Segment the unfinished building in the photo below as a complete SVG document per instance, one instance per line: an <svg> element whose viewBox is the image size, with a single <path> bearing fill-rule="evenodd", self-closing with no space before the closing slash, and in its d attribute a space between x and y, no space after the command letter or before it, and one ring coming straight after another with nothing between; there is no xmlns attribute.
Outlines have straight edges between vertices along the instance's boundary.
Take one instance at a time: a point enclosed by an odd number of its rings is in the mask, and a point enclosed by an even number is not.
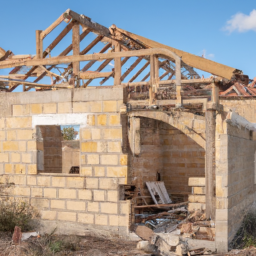
<svg viewBox="0 0 256 256"><path fill-rule="evenodd" d="M57 226L57 232L68 234L85 234L89 232L102 232L129 237L131 224L136 224L144 213L169 209L188 204L188 210L205 210L207 220L211 220L211 246L221 252L226 252L240 225L246 210L254 203L255 183L255 132L256 90L253 82L239 70L173 48L128 32L113 25L108 29L85 16L68 10L44 31L36 30L36 55L15 55L0 48L0 69L14 68L6 75L0 76L0 182L11 184L8 189L9 196L24 198L40 210L41 232L50 232ZM79 126L79 141L63 142L61 128L65 125ZM150 183L164 182L166 200L159 199L149 191ZM72 33L72 43L56 56L52 56L55 47L69 32ZM68 23L48 47L44 47L43 41L48 34L53 33L63 21ZM82 41L93 32L96 36L85 48L81 47ZM203 78L198 75L197 69L213 74L208 78ZM23 92L13 92L19 85L23 85ZM102 43L104 47L97 53L92 52ZM94 79L99 86L88 86ZM109 71L110 61L114 61L113 69ZM46 78L50 83L39 83ZM108 86L103 85L108 81L114 81Z"/></svg>

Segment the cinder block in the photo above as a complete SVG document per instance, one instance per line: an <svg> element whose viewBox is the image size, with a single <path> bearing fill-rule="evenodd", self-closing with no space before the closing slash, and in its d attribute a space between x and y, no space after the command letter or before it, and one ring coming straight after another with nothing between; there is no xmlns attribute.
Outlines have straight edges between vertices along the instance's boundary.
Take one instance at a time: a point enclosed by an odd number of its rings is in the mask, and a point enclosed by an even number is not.
<svg viewBox="0 0 256 256"><path fill-rule="evenodd" d="M93 140L97 140L101 139L101 129L91 129L92 139Z"/></svg>
<svg viewBox="0 0 256 256"><path fill-rule="evenodd" d="M98 189L98 178L86 178L86 189Z"/></svg>
<svg viewBox="0 0 256 256"><path fill-rule="evenodd" d="M82 167L81 170L80 175L88 176L92 176L92 167Z"/></svg>
<svg viewBox="0 0 256 256"><path fill-rule="evenodd" d="M102 115L98 115L97 118L97 125L100 126L106 126L107 122L107 115L103 114Z"/></svg>
<svg viewBox="0 0 256 256"><path fill-rule="evenodd" d="M5 164L5 173L8 174L13 173L13 164Z"/></svg>
<svg viewBox="0 0 256 256"><path fill-rule="evenodd" d="M86 113L90 112L90 102L73 102L73 113Z"/></svg>
<svg viewBox="0 0 256 256"><path fill-rule="evenodd" d="M47 211L43 210L42 212L41 210L41 219L51 220L55 220L57 215L57 212L55 211Z"/></svg>
<svg viewBox="0 0 256 256"><path fill-rule="evenodd" d="M117 167L107 167L107 177L127 177L127 166L123 166L119 167L119 166Z"/></svg>
<svg viewBox="0 0 256 256"><path fill-rule="evenodd" d="M8 129L12 129L19 128L17 129L27 128L31 128L32 126L32 118L30 117L9 117L11 118L6 118L6 126Z"/></svg>
<svg viewBox="0 0 256 256"><path fill-rule="evenodd" d="M76 190L74 189L59 189L59 198L74 199L76 199L77 195L76 197Z"/></svg>
<svg viewBox="0 0 256 256"><path fill-rule="evenodd" d="M52 187L65 187L65 177L60 177L56 176L58 177L52 177Z"/></svg>
<svg viewBox="0 0 256 256"><path fill-rule="evenodd" d="M0 140L3 141L5 140L5 131L0 131Z"/></svg>
<svg viewBox="0 0 256 256"><path fill-rule="evenodd" d="M120 165L127 165L128 161L127 163L128 158L128 155L121 155L120 158Z"/></svg>
<svg viewBox="0 0 256 256"><path fill-rule="evenodd" d="M90 142L85 142L81 143L81 148L82 152L86 152L90 153L93 152L97 152L97 142L92 142L92 141Z"/></svg>
<svg viewBox="0 0 256 256"><path fill-rule="evenodd" d="M107 193L107 201L112 202L117 202L118 201L118 197L119 197L118 191L113 190L112 192L112 190L108 190Z"/></svg>
<svg viewBox="0 0 256 256"><path fill-rule="evenodd" d="M85 186L85 178L83 177L67 177L66 180L66 187L69 188L84 188Z"/></svg>
<svg viewBox="0 0 256 256"><path fill-rule="evenodd" d="M71 102L61 102L63 103L58 103L58 113L71 113L72 111Z"/></svg>
<svg viewBox="0 0 256 256"><path fill-rule="evenodd" d="M116 141L112 142L114 141L109 141L108 143L107 141L108 147L108 152L119 152L117 153L122 152L121 143L120 141Z"/></svg>
<svg viewBox="0 0 256 256"><path fill-rule="evenodd" d="M29 105L25 104L23 105L13 105L13 116L22 116L29 115Z"/></svg>
<svg viewBox="0 0 256 256"><path fill-rule="evenodd" d="M32 157L31 154L27 153L23 153L22 156L22 162L25 163L31 163L32 159L30 158Z"/></svg>
<svg viewBox="0 0 256 256"><path fill-rule="evenodd" d="M28 174L37 174L37 165L35 164L26 165L28 166Z"/></svg>
<svg viewBox="0 0 256 256"><path fill-rule="evenodd" d="M75 222L76 220L76 213L74 212L58 212L58 220L68 221Z"/></svg>
<svg viewBox="0 0 256 256"><path fill-rule="evenodd" d="M109 124L115 126L120 125L120 114L116 114L118 115L110 115L109 122Z"/></svg>
<svg viewBox="0 0 256 256"><path fill-rule="evenodd" d="M54 209L54 208L59 209L65 209L65 201L63 200L51 200L51 208Z"/></svg>
<svg viewBox="0 0 256 256"><path fill-rule="evenodd" d="M78 190L78 195L79 199L84 200L92 200L92 191L90 190Z"/></svg>
<svg viewBox="0 0 256 256"><path fill-rule="evenodd" d="M16 140L16 130L11 130L7 131L7 140L9 141Z"/></svg>
<svg viewBox="0 0 256 256"><path fill-rule="evenodd" d="M95 113L102 112L102 101L95 101L90 103L91 107L91 111L92 113L97 112Z"/></svg>
<svg viewBox="0 0 256 256"><path fill-rule="evenodd" d="M113 203L104 202L100 203L101 205L101 213L117 214L118 210L117 203Z"/></svg>
<svg viewBox="0 0 256 256"><path fill-rule="evenodd" d="M44 188L44 197L49 198L56 198L57 196L57 194L56 189L52 188Z"/></svg>
<svg viewBox="0 0 256 256"><path fill-rule="evenodd" d="M91 130L89 129L83 129L83 131L82 129L80 133L81 135L81 139L84 140L91 140Z"/></svg>
<svg viewBox="0 0 256 256"><path fill-rule="evenodd" d="M85 202L81 201L67 201L67 208L68 210L81 211L85 211L86 207L85 206Z"/></svg>
<svg viewBox="0 0 256 256"><path fill-rule="evenodd" d="M99 163L99 155L97 154L88 154L87 157L87 164L94 165L100 164Z"/></svg>
<svg viewBox="0 0 256 256"><path fill-rule="evenodd" d="M95 225L103 225L107 226L108 224L108 216L103 214L96 214L95 217Z"/></svg>
<svg viewBox="0 0 256 256"><path fill-rule="evenodd" d="M9 154L7 153L0 153L0 162L3 162L1 163L5 162L9 162Z"/></svg>
<svg viewBox="0 0 256 256"><path fill-rule="evenodd" d="M96 167L95 165L94 170L94 175L97 177L104 177L105 175L105 168L100 166L98 167L99 166Z"/></svg>
<svg viewBox="0 0 256 256"><path fill-rule="evenodd" d="M56 103L46 103L48 104L43 104L43 112L46 114L52 114L57 112L57 108Z"/></svg>
<svg viewBox="0 0 256 256"><path fill-rule="evenodd" d="M111 129L104 129L103 131L103 135L104 139L122 139L122 129L120 128L115 128Z"/></svg>
<svg viewBox="0 0 256 256"><path fill-rule="evenodd" d="M93 193L93 197L94 201L105 201L105 191L103 190L94 190Z"/></svg>
<svg viewBox="0 0 256 256"><path fill-rule="evenodd" d="M44 189L40 188L36 187L38 188L31 188L31 196L34 197L42 197L43 190Z"/></svg>
<svg viewBox="0 0 256 256"><path fill-rule="evenodd" d="M40 186L51 187L50 181L50 177L44 176L37 176L37 185Z"/></svg>
<svg viewBox="0 0 256 256"><path fill-rule="evenodd" d="M14 184L17 185L26 185L26 176L22 175L14 175L13 180L14 178Z"/></svg>
<svg viewBox="0 0 256 256"><path fill-rule="evenodd" d="M17 187L17 185L14 189L14 195L23 196L30 196L30 188L26 187Z"/></svg>
<svg viewBox="0 0 256 256"><path fill-rule="evenodd" d="M34 176L27 176L27 185L31 186L35 186L36 184L36 177Z"/></svg>
<svg viewBox="0 0 256 256"><path fill-rule="evenodd" d="M42 104L30 104L30 113L33 114L42 114Z"/></svg>
<svg viewBox="0 0 256 256"><path fill-rule="evenodd" d="M103 112L117 112L117 102L115 101L103 101Z"/></svg>
<svg viewBox="0 0 256 256"><path fill-rule="evenodd" d="M116 155L101 155L100 158L101 164L104 165L117 165L118 163L118 156Z"/></svg>
<svg viewBox="0 0 256 256"><path fill-rule="evenodd" d="M78 222L84 223L87 224L94 224L94 214L84 213L78 213Z"/></svg>
<svg viewBox="0 0 256 256"><path fill-rule="evenodd" d="M102 189L111 189L113 190L118 188L118 179L116 178L100 178L99 181L99 188Z"/></svg>
<svg viewBox="0 0 256 256"><path fill-rule="evenodd" d="M15 164L14 167L15 173L18 174L25 174L26 173L26 169L24 164Z"/></svg>

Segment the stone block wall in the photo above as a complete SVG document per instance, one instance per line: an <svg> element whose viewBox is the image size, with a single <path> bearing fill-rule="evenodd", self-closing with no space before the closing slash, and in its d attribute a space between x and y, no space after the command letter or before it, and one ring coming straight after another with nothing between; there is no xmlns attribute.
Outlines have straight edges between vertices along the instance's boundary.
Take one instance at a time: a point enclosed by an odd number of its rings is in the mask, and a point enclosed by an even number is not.
<svg viewBox="0 0 256 256"><path fill-rule="evenodd" d="M122 128L119 110L123 100L123 87L114 87L116 88L85 89L65 90L42 92L16 93L0 93L0 151L0 176L1 182L13 183L9 191L10 196L25 198L39 209L41 214L41 223L45 230L56 228L67 233L74 233L78 230L88 230L92 232L104 230L121 235L127 235L129 219L129 201L119 201L119 184L125 184L127 177L127 155L122 153ZM80 125L80 175L55 174L51 173L39 174L37 170L37 152L36 127L43 125L73 125Z"/></svg>

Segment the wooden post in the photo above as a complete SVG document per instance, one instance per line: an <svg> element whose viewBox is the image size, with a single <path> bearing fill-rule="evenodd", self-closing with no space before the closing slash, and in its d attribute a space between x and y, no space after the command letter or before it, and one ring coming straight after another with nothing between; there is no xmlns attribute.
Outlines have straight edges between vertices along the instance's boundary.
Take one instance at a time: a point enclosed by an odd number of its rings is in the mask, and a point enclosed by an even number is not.
<svg viewBox="0 0 256 256"><path fill-rule="evenodd" d="M205 163L205 179L206 185L205 183L206 189L206 218L211 218L213 221L215 218L215 179L215 140L216 114L216 110L212 109L207 109L205 113L206 131L206 142Z"/></svg>
<svg viewBox="0 0 256 256"><path fill-rule="evenodd" d="M114 75L114 85L121 85L121 59L119 56L118 58L114 58L115 67L114 70L115 74ZM121 47L120 43L116 42L114 44L115 52L119 52L121 51Z"/></svg>
<svg viewBox="0 0 256 256"><path fill-rule="evenodd" d="M155 79L155 59L154 55L150 55L150 79L149 96L149 104L151 105L153 103L154 95Z"/></svg>
<svg viewBox="0 0 256 256"><path fill-rule="evenodd" d="M41 36L42 30L36 30L36 58L38 59L43 58L43 39L42 41Z"/></svg>
<svg viewBox="0 0 256 256"><path fill-rule="evenodd" d="M175 72L176 79L175 77L176 83L176 99L177 103L176 104L177 106L181 106L182 105L181 90L181 61L180 59L176 59L175 63L176 67Z"/></svg>
<svg viewBox="0 0 256 256"><path fill-rule="evenodd" d="M219 87L215 84L217 83L212 83L212 102L218 104L219 104Z"/></svg>
<svg viewBox="0 0 256 256"><path fill-rule="evenodd" d="M72 32L72 39L73 51L73 55L79 55L80 51L80 30L79 32L80 26L78 22L77 22L73 25ZM80 67L80 63L78 60L77 62L73 62L73 74L75 79L73 80L75 81L80 80L77 79L79 75ZM77 82L76 87L79 87L79 85ZM74 85L75 87L75 84Z"/></svg>
<svg viewBox="0 0 256 256"><path fill-rule="evenodd" d="M156 86L156 91L159 86L159 65L158 56L156 55L154 55L154 76L155 74L154 80L155 80L154 82Z"/></svg>

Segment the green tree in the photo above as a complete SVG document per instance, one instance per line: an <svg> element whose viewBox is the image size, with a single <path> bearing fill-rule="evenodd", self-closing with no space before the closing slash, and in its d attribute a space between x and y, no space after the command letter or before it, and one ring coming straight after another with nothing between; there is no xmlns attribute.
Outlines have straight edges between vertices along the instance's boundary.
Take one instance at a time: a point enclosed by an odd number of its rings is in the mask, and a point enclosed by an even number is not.
<svg viewBox="0 0 256 256"><path fill-rule="evenodd" d="M65 127L65 129L64 127L62 131L63 139L66 140L74 140L77 133L77 131L76 133L73 127Z"/></svg>

